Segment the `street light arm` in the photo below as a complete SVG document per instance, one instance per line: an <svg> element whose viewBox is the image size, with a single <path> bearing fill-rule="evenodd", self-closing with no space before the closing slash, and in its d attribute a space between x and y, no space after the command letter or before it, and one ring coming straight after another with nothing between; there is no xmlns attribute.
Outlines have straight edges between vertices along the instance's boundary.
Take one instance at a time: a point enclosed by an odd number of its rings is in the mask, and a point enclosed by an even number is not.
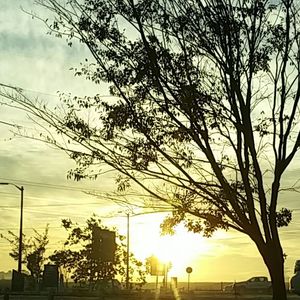
<svg viewBox="0 0 300 300"><path fill-rule="evenodd" d="M25 190L24 189L24 187L23 186L19 186L13 183L5 182L0 182L0 185L13 185L14 186L21 191Z"/></svg>
<svg viewBox="0 0 300 300"><path fill-rule="evenodd" d="M20 190L21 192L24 191L24 187L22 186L20 186L20 187L14 184L13 184L16 188Z"/></svg>

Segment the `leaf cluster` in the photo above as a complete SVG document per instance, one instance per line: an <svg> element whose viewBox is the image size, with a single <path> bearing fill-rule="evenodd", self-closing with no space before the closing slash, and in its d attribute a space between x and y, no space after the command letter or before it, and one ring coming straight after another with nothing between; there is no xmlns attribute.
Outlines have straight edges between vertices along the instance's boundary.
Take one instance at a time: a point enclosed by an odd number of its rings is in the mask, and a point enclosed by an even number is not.
<svg viewBox="0 0 300 300"><path fill-rule="evenodd" d="M46 249L49 242L48 234L49 228L47 224L44 233L41 233L34 229L34 236L27 238L23 233L22 242L22 264L26 264L27 269L30 271L31 276L37 280L37 281L41 278L44 264L47 259L45 256ZM19 237L11 231L9 231L7 236L1 234L0 237L8 241L11 246L11 250L9 254L16 262L19 258Z"/></svg>
<svg viewBox="0 0 300 300"><path fill-rule="evenodd" d="M68 237L64 243L64 249L60 250L55 250L53 254L48 258L53 262L57 264L61 269L70 274L75 283L82 285L87 285L91 288L95 288L100 281L108 282L118 275L124 279L126 274L125 267L126 266L125 262L127 253L124 241L125 237L121 235L117 234L116 239L117 246L113 261L109 262L101 260L101 255L95 255L93 245L93 232L95 228L108 229L108 228L102 225L101 219L98 218L94 215L86 220L86 224L82 227L68 219L62 219L62 225L68 233ZM130 272L131 276L137 276L136 280L143 282L145 281L145 272L143 268L143 264L134 257L133 254L130 254L130 263L131 267Z"/></svg>

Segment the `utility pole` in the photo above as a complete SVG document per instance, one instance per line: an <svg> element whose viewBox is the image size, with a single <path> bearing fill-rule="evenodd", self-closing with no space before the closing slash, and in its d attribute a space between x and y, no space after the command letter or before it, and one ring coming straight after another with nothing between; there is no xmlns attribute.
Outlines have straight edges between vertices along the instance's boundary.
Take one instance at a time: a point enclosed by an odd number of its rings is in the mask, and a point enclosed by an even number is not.
<svg viewBox="0 0 300 300"><path fill-rule="evenodd" d="M19 236L18 255L18 273L21 273L22 269L22 252L23 234L23 210L24 192L24 188L23 186L19 186L13 183L5 182L0 182L0 185L12 185L18 189L21 193L20 212L20 219L19 232Z"/></svg>
<svg viewBox="0 0 300 300"><path fill-rule="evenodd" d="M129 250L130 233L130 216L128 212L127 214L127 248L126 265L126 288L128 291L129 287L129 258L130 254L129 252L130 248Z"/></svg>
<svg viewBox="0 0 300 300"><path fill-rule="evenodd" d="M22 252L23 234L23 208L24 192L24 188L22 185L19 189L21 193L20 213L20 218L19 235L19 239L18 256L18 272L21 273L22 269Z"/></svg>
<svg viewBox="0 0 300 300"><path fill-rule="evenodd" d="M128 212L126 213L127 223L127 242L126 267L126 289L129 289L130 287L129 273L130 267L130 213ZM161 212L166 212L167 210L163 211L155 211L136 213L137 214L132 213L131 216L133 216L133 217L147 214L151 214ZM124 212L120 211L117 213L123 213L123 217L125 217ZM168 211L170 211L169 209Z"/></svg>

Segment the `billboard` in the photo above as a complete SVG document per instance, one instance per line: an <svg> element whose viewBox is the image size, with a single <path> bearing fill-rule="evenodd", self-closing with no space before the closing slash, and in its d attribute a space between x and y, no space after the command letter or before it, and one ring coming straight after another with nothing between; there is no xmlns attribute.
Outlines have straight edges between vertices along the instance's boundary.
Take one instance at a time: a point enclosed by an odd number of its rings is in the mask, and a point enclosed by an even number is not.
<svg viewBox="0 0 300 300"><path fill-rule="evenodd" d="M17 292L24 291L24 277L25 275L15 270L13 270L12 275L11 290Z"/></svg>
<svg viewBox="0 0 300 300"><path fill-rule="evenodd" d="M44 266L43 277L43 286L47 288L48 287L53 287L57 288L58 286L59 277L58 266L56 265L50 264L48 264Z"/></svg>
<svg viewBox="0 0 300 300"><path fill-rule="evenodd" d="M114 231L107 230L105 229L101 229L100 227L96 227L93 229L92 238L92 257L95 259L100 259L104 262L110 262L114 261L114 257L116 249L116 241L115 243L116 236Z"/></svg>

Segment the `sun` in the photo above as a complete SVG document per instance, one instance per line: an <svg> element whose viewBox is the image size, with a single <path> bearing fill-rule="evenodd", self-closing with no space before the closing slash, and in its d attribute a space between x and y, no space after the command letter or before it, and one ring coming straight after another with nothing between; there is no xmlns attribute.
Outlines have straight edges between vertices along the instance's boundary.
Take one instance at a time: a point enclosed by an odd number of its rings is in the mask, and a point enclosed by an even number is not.
<svg viewBox="0 0 300 300"><path fill-rule="evenodd" d="M207 254L211 251L211 247L206 238L203 238L201 235L188 232L182 224L176 227L174 235L169 235L161 236L159 228L159 223L150 223L146 222L142 227L142 223L131 228L130 248L137 258L144 259L153 255L157 257L162 263L171 263L171 268L169 274L171 276L182 276L188 266L192 266L195 261L199 256Z"/></svg>
<svg viewBox="0 0 300 300"><path fill-rule="evenodd" d="M198 257L202 255L207 254L211 248L204 238L199 235L196 235L192 233L189 233L181 226L176 229L176 233L171 236L160 236L157 241L158 246L154 249L153 254L158 257L159 260L166 263L170 262L172 266L170 271L170 275L176 275L185 271L187 267L193 265L194 261Z"/></svg>

